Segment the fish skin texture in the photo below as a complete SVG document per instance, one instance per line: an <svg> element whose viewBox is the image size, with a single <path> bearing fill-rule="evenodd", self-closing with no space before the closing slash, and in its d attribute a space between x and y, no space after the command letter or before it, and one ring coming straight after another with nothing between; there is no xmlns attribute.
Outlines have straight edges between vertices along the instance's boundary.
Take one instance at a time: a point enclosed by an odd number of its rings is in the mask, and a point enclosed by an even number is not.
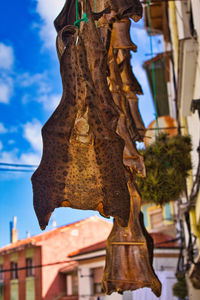
<svg viewBox="0 0 200 300"><path fill-rule="evenodd" d="M71 26L66 26L64 33L69 35L63 48L61 41L57 43L60 58L61 72L63 84L63 95L60 104L42 129L43 145L43 156L39 166L32 177L34 200L34 206L41 228L45 229L51 214L56 207L68 206L73 208L98 210L105 217L116 216L120 219L121 225L126 226L129 218L130 200L123 161L123 154L124 144L123 140L115 131L117 124L118 116L106 80L106 74L101 72L103 67L97 68L105 63L102 57L106 52L96 46L97 51L94 57L91 48L94 42L91 37L91 44L85 44L80 36L77 44L76 29ZM92 37L91 30L95 29L95 24L89 21L84 28L84 32ZM97 59L100 63L94 67ZM96 89L97 80L99 85Z"/></svg>
<svg viewBox="0 0 200 300"><path fill-rule="evenodd" d="M154 293L158 298L161 294L161 284L154 271L152 265L153 242L151 238L147 240L145 229L141 225L140 204L141 200L135 184L130 181L129 184L129 189L131 197L131 207L129 223L127 227L121 227L119 224L117 219L114 220L114 224L111 232L107 240L106 249L106 263L102 283L105 293L109 295L114 292L122 293L128 290L135 290L139 288L147 287L151 288Z"/></svg>

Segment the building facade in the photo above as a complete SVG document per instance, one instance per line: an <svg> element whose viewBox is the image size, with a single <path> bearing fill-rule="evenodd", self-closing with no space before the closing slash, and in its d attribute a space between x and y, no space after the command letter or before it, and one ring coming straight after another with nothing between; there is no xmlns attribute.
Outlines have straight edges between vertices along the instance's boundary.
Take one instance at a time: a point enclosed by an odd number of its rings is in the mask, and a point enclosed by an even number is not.
<svg viewBox="0 0 200 300"><path fill-rule="evenodd" d="M66 294L73 296L78 295L78 300L139 300L143 299L144 300L157 299L148 287L131 292L131 291L124 292L123 295L117 293L113 293L110 295L105 295L103 292L101 283L105 264L106 249L105 251L106 241L103 241L78 250L69 256L77 263L70 267L72 268L64 267L60 272L66 276L67 288ZM161 233L152 233L151 236L153 237L155 246L154 253L154 268L159 278L163 284L161 297L158 299L165 300L176 300L177 298L173 296L172 287L176 280L174 274L176 270L177 261L179 256L179 248L177 242L169 242L174 237ZM74 290L76 294L72 294ZM76 277L76 280L72 279Z"/></svg>
<svg viewBox="0 0 200 300"><path fill-rule="evenodd" d="M2 271L0 277L0 300L52 300L65 295L66 287L65 277L59 270L70 263L70 259L68 258L68 254L82 247L88 246L95 241L98 242L104 240L110 232L112 224L99 218L94 216L84 220L43 233L37 236L18 241L0 249L0 268Z"/></svg>
<svg viewBox="0 0 200 300"><path fill-rule="evenodd" d="M163 65L159 64L160 72L165 75L162 84L165 88L165 97L159 94L159 89L161 85L157 77L158 71L154 72L157 83L158 96L156 100L158 103L159 112L165 112L161 115L167 115L167 108L170 116L177 120L178 129L184 135L190 134L192 142L192 150L191 154L192 164L192 170L188 177L186 185L186 193L181 199L179 208L177 212L179 219L183 224L184 238L185 238L184 263L183 267L185 269L189 291L189 299L200 299L200 258L199 254L200 240L200 194L199 190L200 184L200 24L199 20L200 4L200 0L180 0L175 1L162 1L145 6L145 13L146 19L145 24L150 37L159 34L163 35L163 45L164 49L163 53L151 60L155 61L154 68L158 58L164 62ZM146 72L151 86L152 76L152 72ZM168 103L166 103L166 93L167 97ZM152 63L149 68L152 70ZM146 68L150 65L146 63Z"/></svg>

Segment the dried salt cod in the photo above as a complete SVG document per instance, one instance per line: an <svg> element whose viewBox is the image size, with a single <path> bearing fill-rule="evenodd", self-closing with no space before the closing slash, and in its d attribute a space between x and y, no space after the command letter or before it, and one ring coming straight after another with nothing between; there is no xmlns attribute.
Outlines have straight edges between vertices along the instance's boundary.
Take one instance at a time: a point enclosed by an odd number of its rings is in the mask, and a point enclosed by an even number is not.
<svg viewBox="0 0 200 300"><path fill-rule="evenodd" d="M98 210L103 216L117 216L124 227L129 217L130 201L123 163L123 151L124 145L123 141L115 132L118 119L118 114L115 108L107 85L105 72L101 73L104 66L104 59L105 51L102 53L101 44L94 42L93 38L98 33L89 31L96 30L94 22L90 20L84 26L85 34L90 35L90 43L85 45L80 34L77 44L77 30L72 26L64 27L58 37L57 46L60 61L63 86L63 95L60 104L42 129L43 143L43 155L40 165L32 177L34 200L34 206L41 228L45 228L52 212L56 207L69 206L73 208ZM95 45L95 56L91 49Z"/></svg>
<svg viewBox="0 0 200 300"><path fill-rule="evenodd" d="M56 29L57 33L61 30L66 26L69 25L73 25L76 19L76 2L73 0L66 0L66 1L61 12L60 13L54 21L54 25Z"/></svg>
<svg viewBox="0 0 200 300"><path fill-rule="evenodd" d="M135 124L134 120L131 114L128 102L123 91L123 85L120 74L118 66L114 55L109 57L109 61L108 63L110 71L109 82L110 88L114 101L118 108L120 112L120 114L117 126L117 133L122 137L125 142L125 145L123 155L123 161L124 165L129 167L133 169L137 172L144 176L146 175L145 170L144 162L142 156L138 152L135 145L136 140L140 139L140 136Z"/></svg>
<svg viewBox="0 0 200 300"><path fill-rule="evenodd" d="M112 18L113 17L118 19L127 18L131 18L136 22L140 20L142 16L142 12L143 12L142 6L139 0L102 0L100 1L96 1L96 10L98 13L104 11L108 8L110 8L110 16L108 16L108 18ZM94 13L95 10L95 5L93 0L90 0L90 4Z"/></svg>
<svg viewBox="0 0 200 300"><path fill-rule="evenodd" d="M129 32L131 23L129 19L123 19L121 20L115 21L113 24L111 36L111 45L110 49L127 49L131 50L135 52L137 51L137 46L131 41Z"/></svg>
<svg viewBox="0 0 200 300"><path fill-rule="evenodd" d="M141 200L135 185L129 182L129 189L131 197L131 206L129 223L127 227L121 227L116 218L114 222L113 228L107 240L106 253L106 265L102 282L105 293L110 294L113 292L123 293L123 291L131 290L135 290L139 288L147 287L151 288L154 293L158 298L161 294L161 284L153 270L152 263L153 242L151 238L149 238L147 233L140 221L142 216L140 212L140 204Z"/></svg>
<svg viewBox="0 0 200 300"><path fill-rule="evenodd" d="M117 133L123 138L125 142L125 146L123 156L123 164L133 169L144 177L146 175L144 163L142 156L138 152L136 148L135 141L144 139L141 135L142 130L137 128L140 117L139 110L132 111L127 98L127 94L124 90L124 86L133 83L133 78L137 82L133 74L126 65L125 62L127 62L127 57L121 54L120 59L120 64L117 63L118 51L120 54L122 50L116 51L115 46L117 43L121 48L131 47L128 38L123 38L125 39L120 38L119 42L116 42L118 35L116 35L115 39L111 38L110 47L108 57L108 63L110 74L108 78L109 83L109 87L113 97L113 99L118 108L120 112L120 116L118 122L117 129ZM128 50L124 50L127 55L130 55ZM133 75L128 78L127 79L128 74ZM121 32L121 36L123 36L123 32ZM125 27L125 33L127 33Z"/></svg>
<svg viewBox="0 0 200 300"><path fill-rule="evenodd" d="M120 49L117 56L117 61L119 65L120 73L123 86L123 90L128 101L131 114L136 126L138 132L139 132L141 142L143 140L145 133L145 127L141 116L139 111L138 104L138 99L137 95L142 95L143 93L142 89L135 76L132 70L130 61L131 57L130 53L129 51L124 49Z"/></svg>
<svg viewBox="0 0 200 300"><path fill-rule="evenodd" d="M122 18L127 17L125 18L132 17L135 22L139 21L142 16L142 11L143 13L142 6L139 0L108 0L109 4L110 2L111 9L117 12L117 14L118 18Z"/></svg>
<svg viewBox="0 0 200 300"><path fill-rule="evenodd" d="M105 0L97 1L89 0L92 10L92 14L96 20L102 19L97 24L101 26L106 24L114 19L132 18L136 22L141 19L142 15L142 6L139 0ZM62 10L58 16L55 20L54 24L58 33L65 25L71 25L76 21L76 17L75 0L66 0L65 4ZM83 0L79 0L79 8L85 6L83 5L84 1Z"/></svg>

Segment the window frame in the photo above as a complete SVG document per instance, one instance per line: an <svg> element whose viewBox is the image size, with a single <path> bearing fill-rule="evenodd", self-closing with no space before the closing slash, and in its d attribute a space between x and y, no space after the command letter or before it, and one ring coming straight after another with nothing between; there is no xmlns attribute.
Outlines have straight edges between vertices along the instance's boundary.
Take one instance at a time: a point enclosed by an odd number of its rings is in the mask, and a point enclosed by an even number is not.
<svg viewBox="0 0 200 300"><path fill-rule="evenodd" d="M3 272L4 268L3 264L0 264L0 272L1 270L0 275L0 282L1 284L4 280L4 273Z"/></svg>
<svg viewBox="0 0 200 300"><path fill-rule="evenodd" d="M10 265L11 269L10 276L11 274L11 280L19 279L18 278L18 263L15 261L11 261Z"/></svg>
<svg viewBox="0 0 200 300"><path fill-rule="evenodd" d="M26 260L26 277L33 277L34 275L33 260L33 258L31 257L27 257Z"/></svg>
<svg viewBox="0 0 200 300"><path fill-rule="evenodd" d="M104 294L104 291L102 285L102 278L98 280L95 279L95 271L97 271L98 273L98 271L102 272L103 275L103 273L104 267L102 266L98 266L93 268L92 267L93 281L93 295L96 296L100 296Z"/></svg>

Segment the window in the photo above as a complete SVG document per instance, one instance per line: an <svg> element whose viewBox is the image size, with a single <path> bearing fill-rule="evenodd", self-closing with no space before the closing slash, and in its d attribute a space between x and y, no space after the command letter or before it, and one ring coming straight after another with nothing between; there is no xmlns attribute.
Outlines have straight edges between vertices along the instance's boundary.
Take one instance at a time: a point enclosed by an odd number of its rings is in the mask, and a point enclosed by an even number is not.
<svg viewBox="0 0 200 300"><path fill-rule="evenodd" d="M0 264L0 282L4 281L3 280L3 266L4 265Z"/></svg>
<svg viewBox="0 0 200 300"><path fill-rule="evenodd" d="M159 209L156 209L151 212L150 213L150 219L151 225L151 229L155 229L163 226L164 225L163 222L163 213L161 208L157 208Z"/></svg>
<svg viewBox="0 0 200 300"><path fill-rule="evenodd" d="M98 267L93 269L93 285L94 295L98 294L102 294L104 292L102 288L102 284L101 281L102 283L103 271L103 267Z"/></svg>
<svg viewBox="0 0 200 300"><path fill-rule="evenodd" d="M34 275L33 268L33 259L31 258L26 258L26 277L30 277Z"/></svg>
<svg viewBox="0 0 200 300"><path fill-rule="evenodd" d="M17 262L11 262L11 279L18 279L18 266Z"/></svg>
<svg viewBox="0 0 200 300"><path fill-rule="evenodd" d="M78 276L76 270L75 272L71 272L73 273L67 275L66 279L67 287L67 295L71 295L76 296L78 295Z"/></svg>

